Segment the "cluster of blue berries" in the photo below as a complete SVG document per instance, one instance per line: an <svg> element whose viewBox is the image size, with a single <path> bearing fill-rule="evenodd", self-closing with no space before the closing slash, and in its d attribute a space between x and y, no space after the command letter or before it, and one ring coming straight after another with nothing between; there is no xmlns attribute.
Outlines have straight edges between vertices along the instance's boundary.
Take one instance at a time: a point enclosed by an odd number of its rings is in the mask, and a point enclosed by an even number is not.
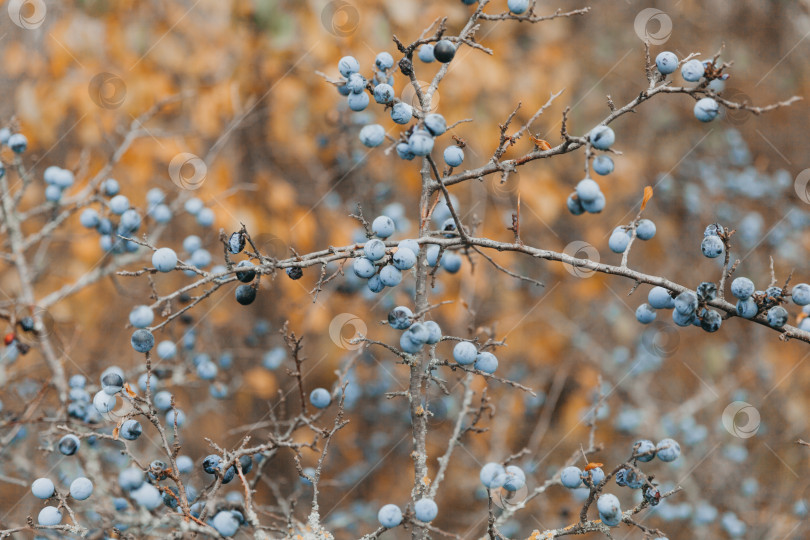
<svg viewBox="0 0 810 540"><path fill-rule="evenodd" d="M337 65L342 78L337 90L347 97L348 106L353 111L363 111L370 102L369 94L374 97L375 102L390 110L391 119L397 125L408 125L414 117L422 120L419 124L409 129L395 147L398 157L409 161L418 156L427 156L433 151L434 139L447 131L447 122L441 114L433 113L423 116L410 105L395 97L393 72L394 68L394 59L389 53L383 52L378 54L375 60L375 72L369 81L360 74L360 63L352 56L343 57ZM456 47L450 40L442 39L435 44L429 43L422 45L418 52L418 57L427 64L437 60L443 63L451 61L455 53ZM370 148L378 147L385 141L386 135L385 129L381 124L371 123L362 127L359 133L359 138L362 144ZM451 167L459 167L464 159L463 144L446 146L443 154L446 163Z"/></svg>
<svg viewBox="0 0 810 540"><path fill-rule="evenodd" d="M398 243L395 251L390 252L384 241L395 233L396 228L394 220L388 216L382 214L373 221L371 229L376 238L368 239L363 246L362 255L354 259L352 266L354 274L359 278L367 280L368 289L377 294L387 287L395 287L403 281L403 271L409 270L415 266L421 246L414 240L410 239L403 240ZM427 246L425 257L428 265L434 267L438 264L449 273L456 273L460 269L462 261L460 255L451 251L442 251L437 244ZM441 228L443 233L447 238L456 235L455 222L450 217Z"/></svg>
<svg viewBox="0 0 810 540"><path fill-rule="evenodd" d="M728 79L728 74L714 75L715 65L710 61L701 61L694 58L683 63L681 67L681 75L685 82L698 82L705 77L710 81L718 80L722 81ZM718 116L720 109L720 105L714 98L704 97L697 101L693 110L695 117L702 122L710 122ZM659 53L656 58L656 66L663 77L675 72L680 64L678 56L669 51Z"/></svg>
<svg viewBox="0 0 810 540"><path fill-rule="evenodd" d="M92 494L94 487L92 481L85 477L81 476L74 479L69 486L69 494L71 498L78 501L82 501L88 499ZM53 497L57 494L54 483L50 479L42 477L37 479L32 483L31 488L33 495L39 499L47 500ZM37 520L40 526L54 526L60 524L63 517L62 513L57 506L45 506L40 510Z"/></svg>
<svg viewBox="0 0 810 540"><path fill-rule="evenodd" d="M60 202L63 192L74 184L75 178L72 171L55 166L50 166L43 172L43 178L46 184L45 197L47 201L55 204Z"/></svg>
<svg viewBox="0 0 810 540"><path fill-rule="evenodd" d="M3 343L5 347L0 353L0 364L5 363L10 364L16 361L20 355L24 355L28 353L30 349L30 345L22 340L20 335L15 332L10 332L4 336ZM24 316L17 322L24 333L34 333L35 329L35 323L33 317L29 316Z"/></svg>
<svg viewBox="0 0 810 540"><path fill-rule="evenodd" d="M388 313L388 322L390 327L403 332L400 338L400 347L405 353L414 354L419 353L424 345L435 345L443 339L441 329L435 321L415 322L413 312L406 306L398 306ZM453 348L453 357L457 364L464 366L472 365L477 370L490 374L494 373L498 367L498 359L493 353L486 351L479 351L475 344L469 341L459 341Z"/></svg>
<svg viewBox="0 0 810 540"><path fill-rule="evenodd" d="M236 301L242 305L251 305L256 298L258 289L258 280L253 282L257 275L254 264L250 260L246 259L237 263L236 268L243 268L244 270L235 272L236 277L243 285L238 285L234 292ZM242 231L237 231L231 235L228 241L228 249L231 254L240 254L244 249L246 240ZM294 274L291 274L291 269L287 268L287 275L294 279L299 279L304 274L299 267ZM217 272L226 270L224 266L218 266L213 269Z"/></svg>
<svg viewBox="0 0 810 540"><path fill-rule="evenodd" d="M672 439L667 438L660 441L657 445L648 440L637 441L634 446L633 461L647 463L657 457L662 461L669 463L675 461L680 455L680 445ZM583 484L591 490L596 490L605 480L606 476L601 467L589 465L584 471L575 466L565 467L560 474L560 481L563 486L572 490L580 489ZM628 487L632 489L641 489L643 497L652 506L658 505L661 499L661 494L659 488L649 483L648 479L637 472L635 468L622 467L615 475L616 484L621 487ZM611 494L602 494L597 501L597 507L600 518L605 524L612 527L618 525L622 518L621 506L617 497Z"/></svg>
<svg viewBox="0 0 810 540"><path fill-rule="evenodd" d="M632 238L634 229L637 238L644 241L652 239L655 235L656 231L656 227L653 221L644 218L635 223L635 229L631 226L620 226L615 228L611 234L608 241L608 245L611 251L615 253L624 253L626 250Z"/></svg>
<svg viewBox="0 0 810 540"><path fill-rule="evenodd" d="M400 284L403 277L402 272L413 268L416 262L420 247L414 240L404 240L399 243L396 250L393 254L389 254L384 240L391 236L395 231L395 223L389 216L379 216L372 222L372 232L378 237L369 239L365 243L363 249L363 255L354 259L353 264L353 270L356 276L368 280L368 288L374 292L380 292L386 287L394 287Z"/></svg>
<svg viewBox="0 0 810 540"><path fill-rule="evenodd" d="M100 195L106 198L106 202L99 211L88 207L80 214L80 222L83 227L94 230L100 235L99 240L100 245L104 251L114 254L121 254L127 252L134 252L139 249L139 245L133 241L125 240L119 237L132 237L140 228L142 224L142 218L139 212L131 206L129 199L121 193L119 183L114 179L110 178L101 183L99 190ZM55 171L50 173L51 178L60 176L62 170L50 166L45 172L45 181L49 182L49 171Z"/></svg>
<svg viewBox="0 0 810 540"><path fill-rule="evenodd" d="M203 201L196 197L191 197L185 201L183 206L186 212L195 218L197 224L203 227L211 227L215 219L215 215L212 209L205 206ZM147 200L150 206L150 215L154 213L156 208L163 203L162 193L156 187L147 193ZM153 192L152 198L148 195Z"/></svg>
<svg viewBox="0 0 810 540"><path fill-rule="evenodd" d="M418 52L418 56L421 61L425 63L431 63L435 61L445 64L450 62L454 58L456 51L456 46L448 39L442 39L434 44L428 43L421 46Z"/></svg>
<svg viewBox="0 0 810 540"><path fill-rule="evenodd" d="M407 306L398 306L389 312L388 317L389 326L397 330L403 330L400 340L400 348L405 352L411 354L419 353L424 345L436 345L442 338L442 334L441 329L435 321L415 322L413 313Z"/></svg>
<svg viewBox="0 0 810 540"><path fill-rule="evenodd" d="M492 374L497 370L498 364L498 359L493 353L486 351L479 351L475 344L469 341L460 341L455 346L453 350L453 355L454 359L458 364L463 366L472 365L476 369L488 374Z"/></svg>
<svg viewBox="0 0 810 540"><path fill-rule="evenodd" d="M636 311L636 319L643 324L648 324L654 321L657 315L656 310L667 309L672 309L673 322L682 327L693 325L698 326L709 333L718 331L722 322L722 317L718 311L705 307L707 303L717 297L717 287L715 283L709 282L701 282L695 292L689 291L683 292L674 297L668 290L662 287L654 287L648 294L648 302L639 306Z"/></svg>
<svg viewBox="0 0 810 540"><path fill-rule="evenodd" d="M69 399L67 411L70 416L89 424L98 424L105 415L115 408L117 400L116 394L122 390L124 382L122 369L113 366L105 370L100 377L100 390L91 398L89 393L86 389L86 378L81 375L74 375L69 380Z"/></svg>
<svg viewBox="0 0 810 540"><path fill-rule="evenodd" d="M722 324L722 315L717 311L706 307L707 303L717 298L717 285L712 282L701 282L694 292L690 291L685 291L673 297L669 290L659 286L652 288L648 294L648 303L641 304L636 311L636 319L643 324L650 324L657 318L656 310L667 309L672 309L673 321L679 326L683 327L692 325L701 327L708 332L716 332ZM725 239L728 233L718 224L711 224L706 228L701 246L701 250L706 257L717 258L725 252ZM611 236L612 242L620 230L616 229ZM653 235L655 230L654 225L650 222ZM614 245L618 244L617 240Z"/></svg>
<svg viewBox="0 0 810 540"><path fill-rule="evenodd" d="M12 134L9 128L0 128L0 146L7 146L17 155L22 154L27 148L28 143L26 137L20 133L16 133ZM67 187L73 183L73 176L72 172L66 170L59 175L59 182ZM5 165L0 162L0 178L4 177L6 172ZM63 188L55 187L57 195L57 201L61 196L61 192ZM47 197L49 185L46 189L46 199ZM51 196L54 195L53 190L51 190Z"/></svg>
<svg viewBox="0 0 810 540"><path fill-rule="evenodd" d="M771 286L764 290L756 290L753 281L746 277L736 277L731 284L731 293L738 300L736 305L737 315L748 319L756 317L759 313L764 312L768 323L771 327L779 329L787 324L789 317L789 312L779 304L786 301L786 297L790 296L795 304L803 307L804 316L799 323L799 328L803 330L810 330L810 323L806 316L807 306L810 306L810 284L800 283L790 288L789 294L780 287L776 286Z"/></svg>
<svg viewBox="0 0 810 540"><path fill-rule="evenodd" d="M173 486L165 487L158 483L169 475L166 465L162 461L156 460L150 463L145 475L141 469L132 466L122 469L118 476L118 483L124 493L138 505L148 510L155 510L162 504L175 511L179 505L179 490ZM239 526L246 524L243 512L234 508L220 508L207 522L223 536L228 537L235 535ZM209 455L203 461L202 468L206 473L220 478L222 484L228 484L237 476L236 466L229 467L226 471L222 471L222 459L216 455ZM199 518L205 505L205 501L197 501L199 491L186 481L184 488L192 517ZM193 459L182 454L175 459L179 475L190 475L194 469ZM253 469L254 459L250 456L240 456L239 461L243 474L247 475ZM233 492L226 495L225 500L227 506L243 503L240 493ZM126 498L116 498L115 505L120 510L127 508L128 503ZM255 456L258 461L263 458L261 454Z"/></svg>
<svg viewBox="0 0 810 540"><path fill-rule="evenodd" d="M803 240L803 231L810 226L810 211L801 199L792 200L795 192L794 175L782 168L770 173L753 166L753 153L737 129L727 129L724 135L727 151L720 154L715 148L704 157L684 160L676 174L660 175L656 180L656 196L670 204L681 204L689 214L696 217L709 213L722 222L734 223L735 234L734 238L738 245L747 251L765 245L781 260L797 265L803 261L803 250L799 248ZM748 201L756 201L757 209L746 209ZM774 222L766 223L769 215L782 216Z"/></svg>
<svg viewBox="0 0 810 540"><path fill-rule="evenodd" d="M42 176L45 181L45 200L57 204L62 198L62 192L72 186L76 179L72 171L53 165L46 169ZM11 133L11 130L3 127L0 131L0 145L8 146L17 155L21 154L28 149L28 139L21 133ZM6 174L5 165L0 164L0 178Z"/></svg>
<svg viewBox="0 0 810 540"><path fill-rule="evenodd" d="M591 213L599 213L605 208L606 200L598 183L591 178L587 177L578 183L574 192L567 198L567 208L572 215L580 215L586 212ZM594 149L608 151L615 141L615 133L611 128L605 125L598 125L590 131L588 138L590 146ZM607 155L599 155L594 160L593 166L594 171L601 175L610 174L614 168L613 160Z"/></svg>
<svg viewBox="0 0 810 540"><path fill-rule="evenodd" d="M432 499L426 498L421 498L414 505L414 517L419 521L425 523L429 523L435 519L438 515L438 506ZM403 514L400 508L394 504L385 504L378 512L378 520L381 525L386 528L393 528L402 523L403 518Z"/></svg>
<svg viewBox="0 0 810 540"><path fill-rule="evenodd" d="M18 155L23 153L27 150L28 144L27 138L21 133L12 133L8 127L0 129L0 145L8 146L14 153Z"/></svg>
<svg viewBox="0 0 810 540"><path fill-rule="evenodd" d="M605 478L605 474L601 467L592 467L584 471L575 466L568 466L563 469L560 474L560 479L563 486L569 489L577 489L584 484L589 487L595 487L602 483Z"/></svg>
<svg viewBox="0 0 810 540"><path fill-rule="evenodd" d="M526 475L522 468L515 465L510 465L505 467L501 464L496 462L489 462L482 467L479 474L479 478L481 482L487 489L492 490L502 488L509 492L515 492L526 486Z"/></svg>
<svg viewBox="0 0 810 540"><path fill-rule="evenodd" d="M150 511L162 506L177 510L180 494L176 487L161 486L160 481L172 475L164 461L154 460L145 471L133 466L126 467L120 470L117 480L125 497L116 497L113 502L116 509L122 511L129 507L130 501ZM118 394L127 387L123 370L114 366L101 373L99 389L91 400L86 379L80 375L70 377L70 395L69 414L87 423L98 424L115 408ZM246 523L242 513L239 509L219 507L206 521L223 536L230 537L237 533L239 527ZM164 413L167 425L183 426L186 414L174 407L171 392L160 390L153 395L153 405L158 412ZM230 483L238 473L234 464L226 469L219 455L210 455L203 460L202 469L207 473L218 477L223 485ZM85 441L92 445L96 442L96 435L81 439L72 433L61 438L57 444L58 451L65 456L75 455ZM205 352L193 356L193 363L199 377L204 380L212 380L219 369ZM119 423L118 435L121 439L135 441L143 434L143 426L135 418L126 418ZM85 500L92 492L92 482L82 476L70 482L70 496L77 500ZM154 316L147 306L137 306L130 312L130 323L137 327L150 325ZM39 525L58 525L63 517L59 507L45 507L39 515ZM184 481L186 495L193 516L200 517L205 503L197 500L198 491ZM54 493L53 483L46 479L38 479L31 488L36 496L45 499L52 497ZM172 341L166 340L157 345L157 353L162 360L174 359L179 349ZM311 393L311 402L315 407L324 408L331 403L331 394L320 387ZM265 354L266 367L277 368L286 357L282 348L276 348ZM187 475L194 471L194 462L189 456L181 455L176 458L177 474ZM262 454L239 457L239 464L244 474L250 473L256 460L264 459ZM265 321L257 321L254 335L266 334L269 329ZM195 341L193 335L187 333L183 340L184 349L193 350ZM232 355L225 353L220 359L219 365L225 368L233 363ZM138 387L145 391L148 377L144 374L139 377ZM154 388L159 386L159 379L154 372L150 384ZM232 495L239 495L231 492L226 502L238 503ZM110 433L113 429L101 427L101 432ZM125 530L126 524L117 524L118 529Z"/></svg>

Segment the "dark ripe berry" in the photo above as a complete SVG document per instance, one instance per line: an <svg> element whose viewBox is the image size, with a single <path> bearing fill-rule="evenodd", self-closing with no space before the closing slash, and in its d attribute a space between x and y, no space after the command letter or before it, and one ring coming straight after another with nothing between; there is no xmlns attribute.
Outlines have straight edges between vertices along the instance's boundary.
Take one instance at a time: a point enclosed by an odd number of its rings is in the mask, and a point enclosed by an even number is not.
<svg viewBox="0 0 810 540"><path fill-rule="evenodd" d="M233 232L229 239L228 245L229 251L233 254L237 254L241 252L245 247L246 241L244 234L240 232Z"/></svg>
<svg viewBox="0 0 810 540"><path fill-rule="evenodd" d="M627 486L631 489L637 489L643 486L645 478L634 471L630 469L626 469L627 473L625 476L625 480L627 480Z"/></svg>
<svg viewBox="0 0 810 540"><path fill-rule="evenodd" d="M567 198L567 207L569 211L572 215L582 215L585 211L575 191Z"/></svg>
<svg viewBox="0 0 810 540"><path fill-rule="evenodd" d="M227 484L232 481L236 474L236 470L235 466L232 466L227 469L228 470L224 473L222 482L223 484Z"/></svg>
<svg viewBox="0 0 810 540"><path fill-rule="evenodd" d="M245 260L237 264L236 268L245 268L249 270L237 271L235 274L238 280L244 283L248 283L252 281L256 276L256 272L252 269L255 265L249 261Z"/></svg>
<svg viewBox="0 0 810 540"><path fill-rule="evenodd" d="M410 76L413 72L413 62L406 57L403 57L399 63L399 67L402 74L406 76Z"/></svg>
<svg viewBox="0 0 810 540"><path fill-rule="evenodd" d="M786 309L780 306L776 306L769 309L767 313L767 320L769 325L774 328L781 328L787 323L789 315Z"/></svg>
<svg viewBox="0 0 810 540"><path fill-rule="evenodd" d="M659 504L661 497L660 490L656 487L648 487L643 490L643 494L644 498L651 506L655 506Z"/></svg>
<svg viewBox="0 0 810 540"><path fill-rule="evenodd" d="M782 289L780 287L772 286L766 289L766 295L769 299L773 299L775 300L781 298L783 293Z"/></svg>
<svg viewBox="0 0 810 540"><path fill-rule="evenodd" d="M165 463L159 460L155 460L150 463L149 469L147 473L150 478L157 481L162 479L164 476L166 467Z"/></svg>
<svg viewBox="0 0 810 540"><path fill-rule="evenodd" d="M250 456L241 456L239 459L240 465L244 474L248 473L252 470L253 462Z"/></svg>
<svg viewBox="0 0 810 540"><path fill-rule="evenodd" d="M111 395L121 391L123 387L124 381L123 377L119 373L115 372L109 372L102 377L101 382L102 388L106 393Z"/></svg>
<svg viewBox="0 0 810 540"><path fill-rule="evenodd" d="M24 317L24 318L20 320L20 325L23 330L27 332L33 331L34 329L34 321L32 317Z"/></svg>
<svg viewBox="0 0 810 540"><path fill-rule="evenodd" d="M62 437L58 444L58 449L63 455L70 456L75 454L78 450L80 446L80 440L74 435L70 434Z"/></svg>
<svg viewBox="0 0 810 540"><path fill-rule="evenodd" d="M644 484L644 478L640 476L631 469L624 468L617 472L615 477L617 485L622 486L627 486L633 489L641 488Z"/></svg>
<svg viewBox="0 0 810 540"><path fill-rule="evenodd" d="M178 507L179 493L177 488L171 486L163 492L162 499L164 504L168 507L173 510Z"/></svg>
<svg viewBox="0 0 810 540"><path fill-rule="evenodd" d="M722 318L719 312L712 310L706 310L703 314L700 323L701 328L710 333L715 332L719 329L722 323Z"/></svg>
<svg viewBox="0 0 810 540"><path fill-rule="evenodd" d="M183 324L191 324L194 320L193 316L191 314L185 313L181 315L180 320Z"/></svg>
<svg viewBox="0 0 810 540"><path fill-rule="evenodd" d="M235 293L236 300L242 305L248 305L252 303L255 299L257 293L255 288L249 285L242 285L237 287Z"/></svg>
<svg viewBox="0 0 810 540"><path fill-rule="evenodd" d="M138 421L133 419L129 419L123 423L120 432L121 437L127 440L136 440L142 433L142 426Z"/></svg>
<svg viewBox="0 0 810 540"><path fill-rule="evenodd" d="M715 299L717 295L717 287L715 283L711 282L701 282L696 291L699 301L709 301Z"/></svg>
<svg viewBox="0 0 810 540"><path fill-rule="evenodd" d="M229 510L237 520L238 521L240 525L245 525L246 521L243 515L240 511L233 509Z"/></svg>
<svg viewBox="0 0 810 540"><path fill-rule="evenodd" d="M80 420L84 419L87 414L87 404L83 402L72 402L68 404L67 411L68 415L74 418L80 419Z"/></svg>
<svg viewBox="0 0 810 540"><path fill-rule="evenodd" d="M389 325L393 328L399 330L404 330L408 328L412 325L414 316L411 310L404 306L398 306L389 312L388 317Z"/></svg>
<svg viewBox="0 0 810 540"><path fill-rule="evenodd" d="M28 143L26 138L23 134L15 133L8 138L7 144L15 153L19 154L24 152L27 148Z"/></svg>
<svg viewBox="0 0 810 540"><path fill-rule="evenodd" d="M293 280L297 280L301 278L303 275L303 270L299 267L288 267L286 270L287 275Z"/></svg>
<svg viewBox="0 0 810 540"><path fill-rule="evenodd" d="M443 235L447 238L451 238L455 236L458 232L456 224L454 218L450 217L442 225L442 229Z"/></svg>
<svg viewBox="0 0 810 540"><path fill-rule="evenodd" d="M218 455L213 454L207 456L204 460L202 465L205 472L214 475L219 466L221 459Z"/></svg>
<svg viewBox="0 0 810 540"><path fill-rule="evenodd" d="M182 303L187 303L191 301L191 296L187 293L182 293L178 296L178 300Z"/></svg>
<svg viewBox="0 0 810 540"><path fill-rule="evenodd" d="M138 353L145 353L151 350L154 346L155 342L153 334L147 330L143 329L138 329L132 334L131 341L132 346Z"/></svg>
<svg viewBox="0 0 810 540"><path fill-rule="evenodd" d="M447 63L451 61L455 55L456 49L452 42L446 39L441 39L434 47L434 56L436 60L442 63Z"/></svg>

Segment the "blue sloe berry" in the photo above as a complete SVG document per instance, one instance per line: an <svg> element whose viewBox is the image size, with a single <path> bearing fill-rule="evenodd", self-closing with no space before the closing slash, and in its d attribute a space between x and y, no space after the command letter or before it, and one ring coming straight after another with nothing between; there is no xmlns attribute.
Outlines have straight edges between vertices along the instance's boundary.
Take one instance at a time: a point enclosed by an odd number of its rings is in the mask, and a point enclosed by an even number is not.
<svg viewBox="0 0 810 540"><path fill-rule="evenodd" d="M655 61L658 69L661 74L666 75L673 73L677 68L679 63L678 58L673 52L665 51L658 54Z"/></svg>
<svg viewBox="0 0 810 540"><path fill-rule="evenodd" d="M317 388L311 392L310 397L310 401L313 406L319 409L323 409L329 406L331 402L331 395L327 389L321 388Z"/></svg>
<svg viewBox="0 0 810 540"><path fill-rule="evenodd" d="M567 488L572 489L578 488L582 483L582 471L578 468L574 466L568 466L563 469L560 476L562 485Z"/></svg>
<svg viewBox="0 0 810 540"><path fill-rule="evenodd" d="M435 60L434 49L434 44L425 44L420 47L418 52L418 56L421 61L425 63L431 63Z"/></svg>
<svg viewBox="0 0 810 540"><path fill-rule="evenodd" d="M637 319L639 323L645 324L649 324L653 322L656 317L656 311L649 304L645 303L638 306L635 313Z"/></svg>
<svg viewBox="0 0 810 540"><path fill-rule="evenodd" d="M476 347L472 342L462 341L456 344L453 350L453 357L458 364L465 365L469 365L474 363L477 357L478 352Z"/></svg>
<svg viewBox="0 0 810 540"><path fill-rule="evenodd" d="M731 291L733 296L740 300L745 300L751 297L755 291L755 284L748 277L736 277L731 284Z"/></svg>
<svg viewBox="0 0 810 540"><path fill-rule="evenodd" d="M589 134L589 139L593 147L602 150L607 150L615 141L615 133L610 127L603 125L598 125L591 130Z"/></svg>
<svg viewBox="0 0 810 540"><path fill-rule="evenodd" d="M449 63L453 59L456 52L456 47L449 39L442 39L436 43L433 49L433 54L436 60L442 63Z"/></svg>
<svg viewBox="0 0 810 540"><path fill-rule="evenodd" d="M614 168L614 163L612 159L608 156L604 155L600 155L594 159L593 164L593 169L597 174L602 175L607 175L613 172Z"/></svg>
<svg viewBox="0 0 810 540"><path fill-rule="evenodd" d="M715 119L719 113L719 103L715 100L709 97L705 97L696 102L693 112L697 119L702 122L709 122Z"/></svg>
<svg viewBox="0 0 810 540"><path fill-rule="evenodd" d="M674 308L674 300L667 289L657 286L652 288L648 294L648 302L650 306L656 309L670 309Z"/></svg>

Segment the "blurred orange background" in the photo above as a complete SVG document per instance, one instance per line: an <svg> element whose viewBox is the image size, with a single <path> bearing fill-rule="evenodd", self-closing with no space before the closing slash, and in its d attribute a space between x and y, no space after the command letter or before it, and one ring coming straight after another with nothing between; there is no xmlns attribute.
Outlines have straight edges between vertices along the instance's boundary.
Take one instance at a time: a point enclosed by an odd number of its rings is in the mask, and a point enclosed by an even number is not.
<svg viewBox="0 0 810 540"><path fill-rule="evenodd" d="M419 164L363 147L357 139L360 126L373 120L399 133L378 105L352 116L338 92L315 72L336 77L339 57L352 54L368 74L379 51L396 52L391 35L410 43L437 17L447 16L448 33L458 32L472 8L457 1L217 1L177 2L89 0L51 4L40 27L25 30L1 15L0 116L29 138L25 162L39 172L51 164L77 171L77 188L104 165L125 132L150 106L178 94L185 96L154 116L111 173L133 204L144 207L147 189L160 187L173 199L182 191L169 179L168 164L181 151L203 156L216 147L198 195L216 214L215 226L205 230L180 211L158 241L179 251L184 236L197 233L219 261L218 229L231 233L243 224L269 255L280 257L353 243L358 222L348 216L359 202L369 220L394 201L403 203L413 236L418 218ZM486 391L498 414L482 421L488 433L465 435L438 496L438 526L468 539L485 533L486 500L476 499L479 466L530 446L530 488L542 484L589 436L582 419L602 375L610 413L599 422L595 438L607 446L597 459L609 466L626 459L636 438L684 437L669 427L689 418L709 429L707 440L685 448L678 467L655 464L656 479L685 487L668 504L710 502L722 512L733 511L749 526L745 538L805 538L806 520L793 514L794 501L807 497L807 451L794 441L807 436L807 344L781 342L773 331L732 318L713 336L692 327L665 335L673 351L656 371L628 376L630 364L651 337L635 320L634 309L646 299L646 285L628 296L633 283L613 276L579 279L558 264L495 252L496 262L546 283L542 289L511 279L478 257L455 275L440 274L432 301L453 300L432 314L446 334L469 337L491 331L508 346L499 350L500 372L547 395L545 405L531 408L521 392L493 382ZM655 239L633 247L630 266L690 286L719 277L719 265L699 255L703 228L716 220L734 229L751 210L761 214L763 242L734 249L742 273L764 288L772 254L779 283L793 270L795 283L810 280L807 227L782 220L787 213L809 211L792 188L793 179L807 167L807 102L760 116L732 116L705 125L695 121L687 95L659 96L611 124L617 136L614 174L598 179L608 201L605 213L573 217L565 210L565 199L583 175L583 152L529 163L504 186L495 176L453 187L466 223L480 222L476 234L510 242L509 218L520 193L522 239L528 244L558 251L577 239L598 247L602 261L617 265L621 259L606 248L610 230L635 216L644 185L656 185L656 193L644 214L658 225ZM521 101L515 123L524 122L556 91L566 90L532 127L535 135L557 145L563 108L571 107L568 130L581 136L608 115L607 94L620 107L646 87L643 44L633 27L640 9L658 7L672 20L672 35L651 51L700 52L707 59L725 44L721 59L734 61L726 86L730 100L747 98L756 106L807 94L810 20L806 1L550 2L537 2L539 14L590 5L588 15L539 23L483 22L476 39L495 54L461 48L438 92L438 111L451 123L470 117L451 132L467 142L465 168L484 165L498 143L498 126ZM351 353L335 345L329 335L330 322L340 313L355 314L367 323L369 338L395 344L399 334L378 323L393 305L412 303L404 285L373 301L338 291L339 278L312 300L318 272L314 267L299 281L264 278L257 303L239 307L226 287L193 311L200 352L235 352L236 366L222 376L236 380L232 396L218 405L203 404L209 385L194 378L171 388L190 422L181 435L184 452L197 461L209 453L204 436L223 446L238 444L246 430L233 429L261 419L292 379L261 367L261 354L283 342L276 332L284 322L305 341L307 389L334 384L334 372ZM411 492L410 424L405 403L365 394L338 435L326 464L321 515L337 537L357 537L375 529L377 507L390 501L405 506ZM84 372L92 379L111 364L136 372L144 360L130 348L127 318L131 307L148 301L150 289L146 278L108 277L48 309L68 374ZM50 239L28 253L38 272L36 295L41 299L104 261L96 236L81 227L76 215ZM754 199L705 188L697 162L720 163L718 171L741 170L727 165L729 129L738 130L751 151L751 169L764 176L787 170L791 183ZM517 514L506 531L515 537L574 522L581 504L558 485ZM361 388L387 376L389 392L405 387L408 372L380 347L365 352L355 371ZM6 369L10 379L0 389L5 414L22 406L14 397L21 384L49 376L36 350ZM763 423L757 436L738 440L721 427L722 410L741 395L758 409ZM444 401L434 386L435 407L449 406L450 419L433 418L428 448L431 475L452 430L461 395ZM21 524L38 506L27 487L0 482L0 508L17 507L1 525ZM643 521L675 539L722 537L720 523L694 528L690 521L651 516ZM286 454L269 468L282 490L308 499ZM616 416L629 408L640 411L640 426L634 435L615 429ZM189 282L180 274L155 277L155 289L163 295ZM3 296L16 296L18 284L13 268L4 265L0 278ZM273 330L255 346L248 339L256 318L268 319ZM35 477L8 460L2 474L29 481ZM438 66L415 61L418 80L430 81ZM112 74L117 84L94 91L91 81L100 74ZM43 202L41 184L27 193L23 209ZM156 339L180 339L185 326L178 321ZM147 461L159 457L146 440L133 446ZM532 148L525 137L505 157L518 157ZM271 506L275 497L260 483L256 500ZM748 497L741 487L746 478L756 478L760 489ZM749 452L742 463L728 457L740 446ZM506 1L493 0L488 12L505 10ZM32 462L42 466L52 458L39 451ZM449 370L440 376L455 384L462 376ZM614 360L626 350L632 360L620 366ZM397 96L405 90L404 76L396 75ZM26 225L29 234L43 224L34 219ZM32 425L26 445L38 446ZM474 384L478 397L486 384L479 377Z"/></svg>

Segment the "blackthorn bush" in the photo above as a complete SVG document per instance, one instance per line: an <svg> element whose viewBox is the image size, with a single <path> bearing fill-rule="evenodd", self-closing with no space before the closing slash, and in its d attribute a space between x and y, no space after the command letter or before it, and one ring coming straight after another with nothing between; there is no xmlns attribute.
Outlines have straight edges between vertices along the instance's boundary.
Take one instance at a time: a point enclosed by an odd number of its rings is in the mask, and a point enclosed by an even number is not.
<svg viewBox="0 0 810 540"><path fill-rule="evenodd" d="M774 171L762 148L750 148L736 122L768 123L802 98L781 96L796 83L768 78L791 50L764 72L733 64L734 49L713 51L656 8L641 9L622 29L636 45L624 55L600 44L599 27L613 15L606 6L551 10L535 0L448 0L428 3L328 2L316 23L329 34L295 62L279 51L308 48L310 9L231 5L197 21L192 43L205 61L142 46L143 24L107 32L142 48L125 76L101 72L87 88L97 111L76 107L83 136L92 131L105 159L77 147L68 123L55 121L50 95L75 93L57 88L34 92L23 77L35 79L44 64L62 72L72 61L89 70L73 53L79 27L116 6L86 6L62 45L55 21L47 34L68 56L20 58L19 31L35 33L43 21L10 1L15 46L6 59L18 96L0 133L1 319L6 328L0 363L0 538L380 538L553 538L572 535L637 535L645 538L806 537L806 503L797 472L779 454L805 429L802 400L785 400L778 387L805 379L800 361L783 370L783 351L810 344L810 297L806 261L810 172ZM752 93L779 90L771 105L725 89L731 75L746 81L753 71ZM793 473L787 483L753 476L753 453ZM143 110L147 88L180 89ZM535 24L558 25L556 44L542 42ZM213 39L230 9L240 31ZM562 92L565 70L577 72L583 90ZM610 87L606 109L591 108L591 91ZM551 75L536 67L563 53L572 55ZM193 138L209 143L202 157L181 149ZM146 189L153 161L164 164L159 185ZM167 27L166 41L175 43L184 15ZM253 46L267 50L236 63L239 49ZM146 69L164 70L154 83L138 77ZM582 44L594 36L598 46L590 59ZM612 77L601 68L612 64L628 76ZM675 160L686 133L698 135ZM515 95L536 104L528 114ZM776 155L793 165L759 130ZM709 150L694 150L714 133ZM248 84L223 84L232 74ZM123 118L125 127L99 134ZM774 252L763 263L761 243ZM400 9L411 18L395 25Z"/></svg>

